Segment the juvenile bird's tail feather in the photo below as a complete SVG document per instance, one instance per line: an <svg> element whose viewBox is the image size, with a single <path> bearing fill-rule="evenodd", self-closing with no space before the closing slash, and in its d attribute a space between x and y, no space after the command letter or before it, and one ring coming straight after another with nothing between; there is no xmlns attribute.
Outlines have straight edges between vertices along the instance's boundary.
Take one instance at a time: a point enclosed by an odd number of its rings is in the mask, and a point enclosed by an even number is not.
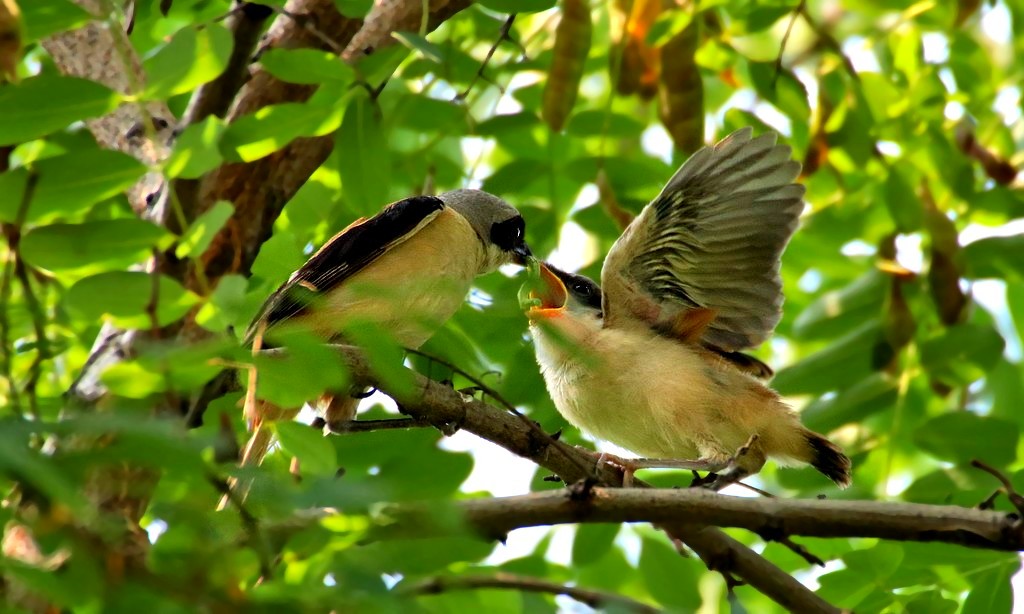
<svg viewBox="0 0 1024 614"><path fill-rule="evenodd" d="M847 488L851 482L851 461L841 450L840 448L823 436L808 430L805 435L807 441L810 446L812 457L810 461L811 465L835 483L841 488Z"/></svg>

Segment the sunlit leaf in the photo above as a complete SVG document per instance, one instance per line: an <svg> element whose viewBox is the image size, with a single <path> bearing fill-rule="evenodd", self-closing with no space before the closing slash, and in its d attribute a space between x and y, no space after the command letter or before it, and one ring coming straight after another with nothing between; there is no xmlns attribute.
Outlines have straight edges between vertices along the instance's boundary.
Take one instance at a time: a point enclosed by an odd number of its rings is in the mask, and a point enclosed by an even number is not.
<svg viewBox="0 0 1024 614"><path fill-rule="evenodd" d="M194 294L184 289L177 281L162 275L157 278L147 273L115 271L103 273L80 280L69 289L67 300L69 308L81 317L95 321L110 317L121 325L134 328L146 328L155 323L162 326L181 318L199 299Z"/></svg>
<svg viewBox="0 0 1024 614"><path fill-rule="evenodd" d="M198 257L207 249L214 238L228 220L234 211L234 207L226 201L218 201L208 210L195 219L182 236L175 252L178 258Z"/></svg>
<svg viewBox="0 0 1024 614"><path fill-rule="evenodd" d="M214 79L225 69L232 47L232 35L224 26L217 23L210 23L201 28L186 27L178 31L168 44L144 62L144 68L148 77L144 96L151 98L163 98L190 91L201 85Z"/></svg>
<svg viewBox="0 0 1024 614"><path fill-rule="evenodd" d="M28 220L36 220L52 214L70 215L78 213L103 200L116 195L127 189L146 171L146 167L132 157L115 151L88 149L42 160L35 164L38 180L28 213Z"/></svg>
<svg viewBox="0 0 1024 614"><path fill-rule="evenodd" d="M149 222L130 218L72 224L55 224L33 228L22 240L22 253L26 260L35 266L50 270L73 269L93 264L101 263L139 260L149 255L149 251L168 235L166 230Z"/></svg>
<svg viewBox="0 0 1024 614"><path fill-rule="evenodd" d="M120 95L106 87L90 80L47 73L23 81L16 85L8 85L0 89L0 145L10 145L37 138L67 127L74 122L102 115L114 109L120 101Z"/></svg>
<svg viewBox="0 0 1024 614"><path fill-rule="evenodd" d="M367 96L358 94L351 98L336 139L339 150L339 169L342 180L343 198L359 212L365 215L374 213L386 204L390 177L390 161L385 134L381 127L377 110Z"/></svg>
<svg viewBox="0 0 1024 614"><path fill-rule="evenodd" d="M284 81L303 84L317 84L326 81L338 81L345 84L351 83L355 72L336 55L330 52L311 49L271 49L260 56L260 63L274 76Z"/></svg>
<svg viewBox="0 0 1024 614"><path fill-rule="evenodd" d="M915 430L914 440L922 449L941 459L964 463L977 459L993 465L1001 465L1011 462L1016 456L1016 448L1019 430L1016 424L1003 419L979 416L970 412L961 411L935 417Z"/></svg>

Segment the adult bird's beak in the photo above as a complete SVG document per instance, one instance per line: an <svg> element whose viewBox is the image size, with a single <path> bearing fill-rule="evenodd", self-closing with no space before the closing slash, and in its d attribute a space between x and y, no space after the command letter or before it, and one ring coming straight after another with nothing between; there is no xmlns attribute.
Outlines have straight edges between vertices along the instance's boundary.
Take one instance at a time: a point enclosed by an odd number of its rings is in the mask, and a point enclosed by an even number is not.
<svg viewBox="0 0 1024 614"><path fill-rule="evenodd" d="M550 317L560 314L566 307L568 296L567 290L561 279L542 263L538 263L539 269L539 278L529 292L531 304L527 310L527 316L531 318L544 317Z"/></svg>
<svg viewBox="0 0 1024 614"><path fill-rule="evenodd" d="M522 266L526 266L532 257L532 253L529 247L524 241L520 241L517 245L513 246L512 250L511 250L514 257L514 262Z"/></svg>

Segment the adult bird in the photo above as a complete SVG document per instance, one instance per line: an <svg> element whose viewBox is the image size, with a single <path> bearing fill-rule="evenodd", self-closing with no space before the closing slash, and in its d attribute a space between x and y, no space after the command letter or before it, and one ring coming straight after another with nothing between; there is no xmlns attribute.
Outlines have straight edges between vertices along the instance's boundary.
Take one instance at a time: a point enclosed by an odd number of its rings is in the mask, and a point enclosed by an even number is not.
<svg viewBox="0 0 1024 614"><path fill-rule="evenodd" d="M334 236L267 299L246 334L247 342L265 347L261 340L283 325L298 325L329 341L344 339L345 331L358 326L389 333L393 341L406 348L417 349L462 305L475 277L509 263L524 264L531 255L524 236L525 224L519 212L504 200L480 190L460 189L434 196L417 196L393 203L371 218L358 220ZM294 417L299 408L279 408L258 400L251 419L255 430L243 453L242 464L258 464L266 452L271 436L263 421ZM333 391L325 396L328 424L353 418L359 397Z"/></svg>
<svg viewBox="0 0 1024 614"><path fill-rule="evenodd" d="M538 361L556 407L569 422L593 435L648 458L616 461L623 465L628 479L640 467L679 467L724 472L711 483L715 489L759 471L767 458L812 465L842 488L850 484L850 460L828 439L803 427L798 417L764 381L772 371L760 361L739 351L766 341L781 317L780 256L798 224L804 187L794 182L800 171L788 147L777 145L774 132L753 139L750 128L737 131L712 147L703 148L684 163L660 193L631 223L611 249L602 267L602 288L589 279L541 264L539 285L527 310Z"/></svg>

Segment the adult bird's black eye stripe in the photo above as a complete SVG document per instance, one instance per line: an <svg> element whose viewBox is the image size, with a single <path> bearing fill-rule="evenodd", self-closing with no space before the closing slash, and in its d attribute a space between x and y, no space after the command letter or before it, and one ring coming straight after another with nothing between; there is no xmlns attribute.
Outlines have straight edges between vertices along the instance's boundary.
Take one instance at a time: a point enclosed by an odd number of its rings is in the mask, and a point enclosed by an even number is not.
<svg viewBox="0 0 1024 614"><path fill-rule="evenodd" d="M504 221L493 224L491 228L491 241L496 245L506 251L510 250L518 244L522 239L524 233L525 225L523 218L519 216Z"/></svg>

